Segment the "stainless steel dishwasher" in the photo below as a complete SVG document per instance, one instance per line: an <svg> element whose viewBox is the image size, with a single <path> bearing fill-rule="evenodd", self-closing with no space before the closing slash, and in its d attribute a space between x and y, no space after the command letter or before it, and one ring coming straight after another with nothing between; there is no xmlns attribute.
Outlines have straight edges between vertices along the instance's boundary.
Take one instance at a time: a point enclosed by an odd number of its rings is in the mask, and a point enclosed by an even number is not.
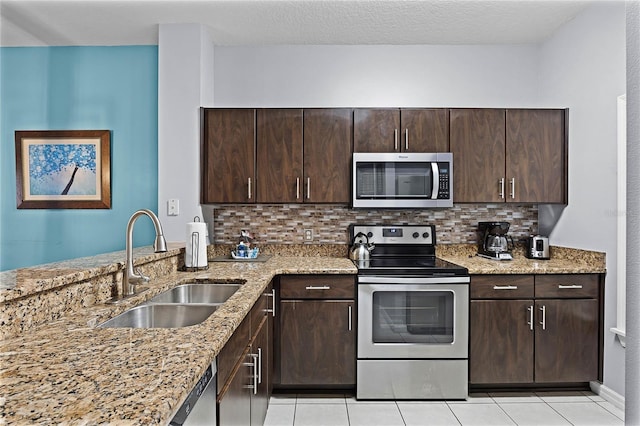
<svg viewBox="0 0 640 426"><path fill-rule="evenodd" d="M214 360L204 373L170 422L170 425L184 426L216 425L217 421L216 394L217 394L216 381L216 360Z"/></svg>

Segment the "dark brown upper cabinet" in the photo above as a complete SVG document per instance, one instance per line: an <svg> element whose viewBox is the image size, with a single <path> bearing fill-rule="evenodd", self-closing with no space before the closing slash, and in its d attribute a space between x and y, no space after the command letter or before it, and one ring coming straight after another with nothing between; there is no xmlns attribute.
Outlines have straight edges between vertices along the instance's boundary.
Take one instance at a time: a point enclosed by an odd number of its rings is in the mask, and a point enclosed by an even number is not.
<svg viewBox="0 0 640 426"><path fill-rule="evenodd" d="M303 188L303 114L302 109L258 109L257 114L257 156L256 160L257 178L257 202L264 203L291 203L302 202Z"/></svg>
<svg viewBox="0 0 640 426"><path fill-rule="evenodd" d="M517 202L548 203L567 204L567 154L565 130L566 110L549 110L509 109L506 112L506 176L509 190L506 196L508 201Z"/></svg>
<svg viewBox="0 0 640 426"><path fill-rule="evenodd" d="M353 128L352 109L304 109L304 121L304 202L317 203L350 203L350 180L351 158L353 143Z"/></svg>
<svg viewBox="0 0 640 426"><path fill-rule="evenodd" d="M255 109L202 109L202 203L246 203L255 202Z"/></svg>
<svg viewBox="0 0 640 426"><path fill-rule="evenodd" d="M567 161L566 110L530 109L451 109L450 114L450 149L453 154L454 168L454 202L503 202L526 203L554 203L567 204Z"/></svg>
<svg viewBox="0 0 640 426"><path fill-rule="evenodd" d="M354 152L447 152L449 148L449 122L447 109L355 109L354 114Z"/></svg>

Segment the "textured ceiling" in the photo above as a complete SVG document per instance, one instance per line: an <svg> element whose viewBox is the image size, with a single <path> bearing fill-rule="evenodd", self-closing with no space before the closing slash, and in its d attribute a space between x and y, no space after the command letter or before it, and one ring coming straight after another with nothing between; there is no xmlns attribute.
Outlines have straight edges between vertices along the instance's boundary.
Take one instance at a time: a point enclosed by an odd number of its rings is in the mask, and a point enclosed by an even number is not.
<svg viewBox="0 0 640 426"><path fill-rule="evenodd" d="M142 0L86 0L58 1L0 0L0 45L5 46L54 45L109 45L158 44L158 23L199 23L207 26L216 45L331 44L508 44L535 43L549 38L557 29L584 9L592 1L562 0L477 0L469 1L435 0L416 1L370 0L351 1L297 0L284 1L270 0L253 1L235 0L162 1Z"/></svg>

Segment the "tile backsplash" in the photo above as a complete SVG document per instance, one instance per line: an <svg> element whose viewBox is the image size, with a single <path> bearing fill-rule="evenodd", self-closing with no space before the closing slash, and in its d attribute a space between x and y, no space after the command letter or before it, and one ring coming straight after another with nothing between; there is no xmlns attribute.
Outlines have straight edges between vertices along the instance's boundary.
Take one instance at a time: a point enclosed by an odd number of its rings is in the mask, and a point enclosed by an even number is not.
<svg viewBox="0 0 640 426"><path fill-rule="evenodd" d="M476 231L478 222L495 220L511 222L509 233L515 241L536 233L538 228L538 205L472 204L461 204L445 209L378 210L368 209L352 209L342 205L319 205L291 204L277 205L257 204L255 205L215 205L213 209L214 243L223 244L233 244L238 242L241 229L245 229L251 232L257 244L304 244L304 229L311 229L313 233L313 244L348 244L348 226L353 223L366 224L435 224L437 244L477 243Z"/></svg>

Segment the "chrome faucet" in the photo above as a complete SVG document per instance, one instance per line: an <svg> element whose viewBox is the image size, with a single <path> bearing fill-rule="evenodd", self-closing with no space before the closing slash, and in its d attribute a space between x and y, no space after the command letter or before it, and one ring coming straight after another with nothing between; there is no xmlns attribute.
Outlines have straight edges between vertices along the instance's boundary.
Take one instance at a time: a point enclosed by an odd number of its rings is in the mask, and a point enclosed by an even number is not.
<svg viewBox="0 0 640 426"><path fill-rule="evenodd" d="M133 265L133 232L134 224L138 217L145 215L149 217L153 222L155 228L156 236L154 243L154 249L156 253L167 251L166 242L163 233L161 224L157 216L151 211L147 209L142 209L135 212L130 218L127 225L126 236L126 262L122 284L122 295L123 297L135 294L135 285L140 283L149 281L149 277L145 276L140 273L135 271Z"/></svg>

